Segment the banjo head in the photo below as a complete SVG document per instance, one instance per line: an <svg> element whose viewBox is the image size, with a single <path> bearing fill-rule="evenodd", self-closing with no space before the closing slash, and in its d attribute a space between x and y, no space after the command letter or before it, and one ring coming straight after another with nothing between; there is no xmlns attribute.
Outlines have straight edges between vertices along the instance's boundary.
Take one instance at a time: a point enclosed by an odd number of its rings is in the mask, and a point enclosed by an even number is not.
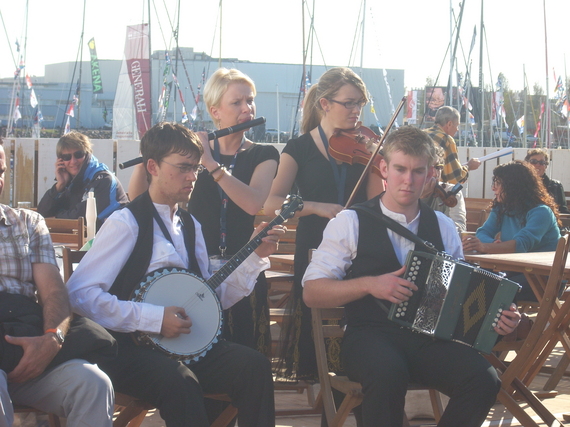
<svg viewBox="0 0 570 427"><path fill-rule="evenodd" d="M136 302L142 302L164 307L173 306L182 307L190 318L192 322L190 334L182 334L175 338L167 338L159 334L136 332L136 339L140 342L152 345L172 358L188 363L197 361L217 342L222 328L222 309L217 295L204 280L187 270L178 268L163 268L150 273L139 285L133 294L132 300Z"/></svg>

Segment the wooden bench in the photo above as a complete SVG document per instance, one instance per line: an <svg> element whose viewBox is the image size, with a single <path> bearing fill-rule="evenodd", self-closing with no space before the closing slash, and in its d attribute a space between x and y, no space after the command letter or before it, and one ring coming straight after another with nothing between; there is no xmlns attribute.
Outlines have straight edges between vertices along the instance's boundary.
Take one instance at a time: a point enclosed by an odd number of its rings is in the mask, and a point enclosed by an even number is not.
<svg viewBox="0 0 570 427"><path fill-rule="evenodd" d="M467 231L476 231L479 227L483 225L489 214L490 210L490 204L492 201L492 199L477 198L465 198L466 216L466 223Z"/></svg>
<svg viewBox="0 0 570 427"><path fill-rule="evenodd" d="M80 249L86 242L86 229L83 217L80 217L76 219L67 219L48 217L45 221L49 231L53 244L61 244L65 246L68 246L74 249Z"/></svg>

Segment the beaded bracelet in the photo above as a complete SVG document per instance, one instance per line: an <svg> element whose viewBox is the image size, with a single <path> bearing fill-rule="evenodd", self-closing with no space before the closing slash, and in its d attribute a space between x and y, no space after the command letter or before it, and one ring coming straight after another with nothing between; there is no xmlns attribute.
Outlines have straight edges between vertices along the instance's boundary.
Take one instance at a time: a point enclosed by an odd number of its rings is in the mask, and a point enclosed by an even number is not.
<svg viewBox="0 0 570 427"><path fill-rule="evenodd" d="M227 169L223 166L222 166L219 168L222 172L218 178L214 178L214 182L216 182L216 183L222 179L226 174Z"/></svg>
<svg viewBox="0 0 570 427"><path fill-rule="evenodd" d="M218 167L217 167L211 171L207 172L211 175L212 175L217 171L221 169L224 166L219 164Z"/></svg>

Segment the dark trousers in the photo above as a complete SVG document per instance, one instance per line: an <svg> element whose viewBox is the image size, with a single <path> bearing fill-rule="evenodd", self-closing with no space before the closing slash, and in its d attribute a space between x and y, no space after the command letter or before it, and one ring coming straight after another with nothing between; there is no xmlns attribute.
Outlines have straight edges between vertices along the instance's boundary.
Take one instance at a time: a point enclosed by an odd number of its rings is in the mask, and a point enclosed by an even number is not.
<svg viewBox="0 0 570 427"><path fill-rule="evenodd" d="M377 327L349 328L344 336L341 356L349 379L362 383L364 398L362 405L363 427L381 426L400 427L403 421L405 398L408 383L413 382L438 390L451 398L438 426L443 427L478 427L483 423L491 406L495 403L500 384L496 371L477 351L463 344L439 340L396 326L387 325Z"/></svg>
<svg viewBox="0 0 570 427"><path fill-rule="evenodd" d="M203 393L224 393L229 395L233 404L238 410L238 422L241 427L271 427L275 425L274 395L270 362L264 355L247 347L225 341L217 342L203 359L189 366L171 359L163 353L146 346L136 346L129 336L123 335L118 337L119 345L119 353L117 359L100 365L101 369L109 375L116 391L139 398L158 408L161 416L168 427L186 427L191 426L208 427L209 423L204 406Z"/></svg>

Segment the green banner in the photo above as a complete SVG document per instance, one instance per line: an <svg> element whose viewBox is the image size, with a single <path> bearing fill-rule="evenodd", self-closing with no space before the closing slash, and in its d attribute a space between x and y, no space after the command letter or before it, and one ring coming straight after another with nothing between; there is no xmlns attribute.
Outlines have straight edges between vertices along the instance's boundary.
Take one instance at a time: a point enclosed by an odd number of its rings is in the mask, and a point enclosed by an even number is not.
<svg viewBox="0 0 570 427"><path fill-rule="evenodd" d="M94 38L88 41L89 50L90 48L91 66L92 80L93 92L94 94L103 93L102 81L101 76L100 70L99 63L97 56Z"/></svg>

